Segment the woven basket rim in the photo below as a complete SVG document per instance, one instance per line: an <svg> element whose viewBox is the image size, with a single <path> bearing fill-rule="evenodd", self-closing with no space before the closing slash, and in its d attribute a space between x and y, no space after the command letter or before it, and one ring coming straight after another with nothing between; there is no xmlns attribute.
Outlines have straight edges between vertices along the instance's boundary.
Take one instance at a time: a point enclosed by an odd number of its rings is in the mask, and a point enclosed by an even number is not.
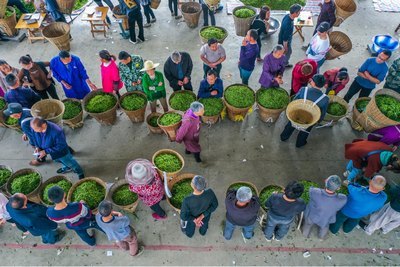
<svg viewBox="0 0 400 267"><path fill-rule="evenodd" d="M124 209L126 209L135 205L139 202L139 198L137 193L131 192L137 195L137 199L133 203L126 205L119 205L114 202L112 196L113 198L113 195L118 189L119 188L125 185L129 185L129 182L125 179L121 179L114 183L113 184L110 188L108 192L108 199L115 205Z"/></svg>
<svg viewBox="0 0 400 267"><path fill-rule="evenodd" d="M12 174L7 181L6 186L6 191L11 195L12 195L11 190L11 185L13 180L18 177L25 174L34 173L38 173L40 177L40 181L38 186L31 192L28 195L27 193L27 197L29 197L36 193L40 187L42 183L43 177L40 172L36 169L32 168L25 168L17 170L13 173Z"/></svg>
<svg viewBox="0 0 400 267"><path fill-rule="evenodd" d="M171 149L160 149L153 154L152 159L151 161L155 168L161 172L163 172L162 170L158 169L158 168L155 163L155 159L159 154L163 153L168 154L172 154L177 156L180 160L182 164L181 168L178 170L174 172L166 172L166 174L173 175L179 173L184 168L185 164L185 162L183 156L176 151Z"/></svg>
<svg viewBox="0 0 400 267"><path fill-rule="evenodd" d="M183 173L181 174L180 174L175 177L170 181L168 181L168 186L169 190L172 190L173 186L178 182L183 181L181 180L192 179L196 175L192 173ZM175 209L179 214L181 209L180 209L172 205L169 198L167 198L167 203L174 209Z"/></svg>
<svg viewBox="0 0 400 267"><path fill-rule="evenodd" d="M162 128L171 127L175 127L182 122L183 116L180 112L181 111L177 111L173 110L174 111L169 111L164 113L160 116L159 117L157 121L159 127ZM174 124L166 126L161 125L159 122L161 117L169 113L175 113L181 115L181 117L182 117L180 121Z"/></svg>
<svg viewBox="0 0 400 267"><path fill-rule="evenodd" d="M148 100L146 94L140 91L135 90L135 91L126 92L125 94L121 95L121 96L118 100L118 104L121 109L125 112L132 112L139 111L145 109L146 109ZM138 109L134 110L126 110L126 109L122 107L122 100L126 97L132 95L139 95L145 98L145 102L144 106Z"/></svg>
<svg viewBox="0 0 400 267"><path fill-rule="evenodd" d="M99 90L92 91L87 94L84 98L82 103L84 111L93 116L93 115L91 114L95 114L94 116L99 116L111 111L117 108L119 104L117 97L114 94L110 93L103 92L101 89L97 89ZM87 111L86 106L90 99L97 95L98 94L105 94L112 95L116 101L115 105L111 108L103 112L99 113L94 113Z"/></svg>

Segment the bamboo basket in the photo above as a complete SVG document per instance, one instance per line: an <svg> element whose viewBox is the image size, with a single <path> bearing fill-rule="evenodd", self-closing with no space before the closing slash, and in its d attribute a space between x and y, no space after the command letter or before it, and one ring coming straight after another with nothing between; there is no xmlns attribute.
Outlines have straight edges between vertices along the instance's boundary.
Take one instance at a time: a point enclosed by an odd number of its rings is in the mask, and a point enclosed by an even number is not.
<svg viewBox="0 0 400 267"><path fill-rule="evenodd" d="M258 109L259 118L264 122L274 123L278 120L280 115L286 108L286 106L280 109L272 109L266 108L259 103L258 100L258 92L260 92L260 90L269 90L267 89L259 89L256 94L256 101ZM287 95L289 101L289 95L287 91L283 89L279 89L279 90L284 91Z"/></svg>
<svg viewBox="0 0 400 267"><path fill-rule="evenodd" d="M16 16L16 12L14 8L10 6L7 6L6 9L9 9L12 13L12 15L6 18L5 17L1 18L0 19L0 30L2 30L6 35L10 37L15 36L18 32L19 31L15 28L17 24Z"/></svg>
<svg viewBox="0 0 400 267"><path fill-rule="evenodd" d="M209 7L217 7L219 5L220 1L221 0L205 0L206 5Z"/></svg>
<svg viewBox="0 0 400 267"><path fill-rule="evenodd" d="M196 28L198 25L199 20L202 9L200 4L196 2L186 2L181 5L181 12L188 27L191 28Z"/></svg>
<svg viewBox="0 0 400 267"><path fill-rule="evenodd" d="M218 28L223 30L225 33L224 37L220 39L217 39L218 42L222 44L227 37L228 35L228 33L226 29L222 27L216 26L205 26L201 28L199 32L199 35L202 43L207 43L208 41L208 39L207 39L203 37L202 38L201 32L207 28L212 27Z"/></svg>
<svg viewBox="0 0 400 267"><path fill-rule="evenodd" d="M42 33L45 38L51 43L57 47L60 51L62 50L69 51L70 49L70 28L69 24L62 22L54 22L42 28Z"/></svg>
<svg viewBox="0 0 400 267"><path fill-rule="evenodd" d="M159 6L161 2L161 0L151 0L150 7L153 9L157 9Z"/></svg>
<svg viewBox="0 0 400 267"><path fill-rule="evenodd" d="M65 109L64 103L58 100L54 99L46 99L36 102L31 108L31 113L33 117L39 117L57 124L61 126L62 124L62 117L64 113Z"/></svg>
<svg viewBox="0 0 400 267"><path fill-rule="evenodd" d="M157 116L159 117L163 114L155 112L153 113L151 113L147 116L146 121L148 128L151 133L158 134L162 134L163 132L163 130L159 127L158 126L156 127L150 125L150 123L149 123L151 118Z"/></svg>
<svg viewBox="0 0 400 267"><path fill-rule="evenodd" d="M8 2L8 0L0 0L0 18L4 18Z"/></svg>
<svg viewBox="0 0 400 267"><path fill-rule="evenodd" d="M4 184L0 186L0 191L6 195L6 196L10 196L11 195L7 192L6 188L7 182L11 177L13 173L13 172L12 168L6 165L0 165L0 169L6 169L10 171L11 173L10 177L8 178Z"/></svg>
<svg viewBox="0 0 400 267"><path fill-rule="evenodd" d="M116 109L117 111L118 105L118 100L117 100L115 95L111 94L115 99L116 101L115 106L110 109L104 112L100 113L92 113L88 111L87 112L86 106L90 99L99 94L107 94L102 91L102 90L98 89L100 90L92 91L85 96L83 100L83 108L88 114L94 118L100 123L104 125L108 125L108 126L112 125L116 122L117 114Z"/></svg>
<svg viewBox="0 0 400 267"><path fill-rule="evenodd" d="M67 197L67 201L68 203L73 202L72 199L72 197L73 193L78 186L83 183L89 181L94 181L98 184L102 186L105 190L105 198L102 200L106 199L107 195L107 187L105 182L99 178L95 177L87 177L85 178L80 180L74 184L73 184L68 193ZM91 210L93 214L96 214L98 212L98 208L96 206L96 208Z"/></svg>
<svg viewBox="0 0 400 267"><path fill-rule="evenodd" d="M300 129L306 129L311 126L317 123L321 116L320 108L311 101L310 100L298 99L290 102L287 108L286 113L287 117L294 127Z"/></svg>
<svg viewBox="0 0 400 267"><path fill-rule="evenodd" d="M5 119L3 111L7 109L7 103L3 97L0 97L0 101L4 101L5 105L3 109L0 109L0 127L5 127L5 128L7 127L4 122L5 120Z"/></svg>
<svg viewBox="0 0 400 267"><path fill-rule="evenodd" d="M171 191L174 185L179 182L187 179L191 181L195 175L196 174L188 173L183 173L179 175L174 177L170 180L168 182L168 187L170 191ZM181 209L176 207L172 205L169 198L167 198L167 201L170 206L177 212L180 214Z"/></svg>
<svg viewBox="0 0 400 267"><path fill-rule="evenodd" d="M362 115L364 113L360 113L356 107L357 102L361 100L365 100L367 99L371 100L371 98L369 97L363 97L356 99L356 100L352 110L352 115L351 126L354 130L361 131L364 129L362 127L358 121L363 119L366 116Z"/></svg>
<svg viewBox="0 0 400 267"><path fill-rule="evenodd" d="M201 116L201 119L203 123L206 123L211 125L217 123L219 120L221 116L221 112L224 110L225 106L225 104L223 100L221 99L223 106L223 107L219 113L215 115L211 116ZM200 100L202 99L199 99L200 103L201 102Z"/></svg>
<svg viewBox="0 0 400 267"><path fill-rule="evenodd" d="M76 0L56 0L58 7L60 12L66 14L72 14L73 9L76 2Z"/></svg>
<svg viewBox="0 0 400 267"><path fill-rule="evenodd" d="M336 58L342 55L346 54L350 52L352 48L352 43L350 39L345 33L338 31L334 31L329 34L329 37L331 48L326 55L326 60L331 60Z"/></svg>
<svg viewBox="0 0 400 267"><path fill-rule="evenodd" d="M128 92L122 95L119 100L119 104L121 108L128 117L133 123L139 122L143 122L145 118L145 112L147 104L147 99L146 95L142 92L138 91L131 91L133 92ZM121 104L124 98L131 95L138 95L142 96L145 100L145 103L143 107L137 110L127 110L123 108Z"/></svg>
<svg viewBox="0 0 400 267"><path fill-rule="evenodd" d="M347 102L342 98L338 96L334 95L328 95L329 99L329 103L338 103L345 107L346 108L346 112L344 115L340 116L330 115L332 114L326 113L326 114L323 120L325 122L329 122L336 123L341 119L346 116L349 109L349 106Z"/></svg>
<svg viewBox="0 0 400 267"><path fill-rule="evenodd" d="M250 6L237 6L239 7L235 7L232 12L236 34L237 36L241 36L244 37L250 29L252 22L253 22L257 15L257 13L256 9ZM246 8L254 11L254 15L252 17L246 18L240 18L235 15L235 13L238 9L239 10L245 8Z"/></svg>
<svg viewBox="0 0 400 267"><path fill-rule="evenodd" d="M170 141L175 141L176 137L176 133L178 129L181 125L182 124L182 120L174 124L168 126L164 126L160 124L160 118L162 117L161 115L158 119L158 125L163 131L166 134ZM170 111L165 113L162 115L169 113L176 113L180 114L178 112Z"/></svg>
<svg viewBox="0 0 400 267"><path fill-rule="evenodd" d="M178 90L180 91L176 91L171 94L168 100L168 103L171 108L172 109L175 110L175 109L171 106L171 100L175 95L180 94L189 94L193 96L195 100L194 100L195 102L197 98L196 94L189 90ZM186 110L177 110L175 111L177 111L186 112Z"/></svg>
<svg viewBox="0 0 400 267"><path fill-rule="evenodd" d="M227 193L229 189L229 188L235 184L242 183L240 184L244 184L251 188L253 188L256 193L255 197L256 195L257 197L259 196L259 192L257 188L253 183L246 181L236 181L232 183L228 186L228 187L226 191Z"/></svg>
<svg viewBox="0 0 400 267"><path fill-rule="evenodd" d="M356 12L357 6L354 0L335 0L336 14L336 20L334 24L335 27L337 27L346 19L352 15Z"/></svg>
<svg viewBox="0 0 400 267"><path fill-rule="evenodd" d="M42 204L48 207L54 205L50 205L45 202L43 196L46 186L52 183L56 183L62 180L65 180L71 183L71 188L73 184L73 183L70 179L63 175L58 175L53 177L52 177L42 183L41 187L39 189L38 197L39 197L41 204ZM69 192L65 192L66 196L68 193Z"/></svg>
<svg viewBox="0 0 400 267"><path fill-rule="evenodd" d="M42 176L36 169L28 168L24 168L26 169L21 169L13 173L11 177L8 180L6 184L6 187L7 193L10 197L12 194L13 196L11 186L13 181L18 177L24 175L32 173L38 173L40 176L40 181L38 185L33 191L26 195L28 199L29 200L36 203L40 203L40 199L38 195L39 190L42 183Z"/></svg>
<svg viewBox="0 0 400 267"><path fill-rule="evenodd" d="M112 185L109 191L108 198L113 204L122 209L129 212L134 213L139 203L139 198L137 198L137 200L131 204L123 206L121 205L116 204L113 200L113 195L120 187L125 185L129 185L128 181L124 179L118 181Z"/></svg>
<svg viewBox="0 0 400 267"><path fill-rule="evenodd" d="M15 125L10 125L5 122L4 123L5 127L9 128L10 129L14 130L22 134L22 130L20 125L18 124L20 123L13 124Z"/></svg>
<svg viewBox="0 0 400 267"><path fill-rule="evenodd" d="M178 170L174 172L169 172L171 173L166 172L166 177L167 175L168 180L172 179L183 169L184 165L184 158L177 152L173 150L169 149L162 149L155 152L152 157L152 163L156 168L156 169L162 180L164 179L164 175L162 170L159 170L155 164L155 158L160 154L171 154L175 155L180 159L182 163L182 167Z"/></svg>
<svg viewBox="0 0 400 267"><path fill-rule="evenodd" d="M70 101L70 102L74 102L79 103L82 109L80 113L76 116L70 119L63 119L62 122L66 125L73 129L82 127L83 125L83 109L81 100L73 98L70 98L62 100L63 103Z"/></svg>
<svg viewBox="0 0 400 267"><path fill-rule="evenodd" d="M237 122L235 121L240 121L244 119L254 104L255 100L255 95L254 90L249 87L249 86L242 84L232 84L225 89L224 96L224 100L228 117L231 120ZM254 100L253 104L248 107L244 108L238 108L233 106L229 104L225 98L226 97L226 93L229 89L230 88L234 86L245 86L250 90L251 90L254 96Z"/></svg>
<svg viewBox="0 0 400 267"><path fill-rule="evenodd" d="M267 190L272 187L274 188L276 187L280 188L281 191L279 192L283 192L285 188L279 185L271 184L273 185L268 185L266 186L260 190L259 196L260 198L264 190ZM261 203L261 198L260 200L260 205L261 211L266 212L269 210L263 205L266 203Z"/></svg>
<svg viewBox="0 0 400 267"><path fill-rule="evenodd" d="M122 19L122 25L124 30L128 30L129 28L128 19L127 15L122 13L119 5L116 5L113 9L112 11L114 16L118 19Z"/></svg>

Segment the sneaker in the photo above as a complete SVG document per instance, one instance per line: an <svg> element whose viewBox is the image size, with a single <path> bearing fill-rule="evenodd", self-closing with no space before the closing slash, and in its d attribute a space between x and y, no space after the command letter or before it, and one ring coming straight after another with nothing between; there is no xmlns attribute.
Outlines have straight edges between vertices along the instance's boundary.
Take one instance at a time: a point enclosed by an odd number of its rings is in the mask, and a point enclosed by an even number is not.
<svg viewBox="0 0 400 267"><path fill-rule="evenodd" d="M144 42L145 41L144 37L143 39L138 37L139 38L137 38L139 42Z"/></svg>
<svg viewBox="0 0 400 267"><path fill-rule="evenodd" d="M163 216L163 217L159 215L156 213L152 213L152 217L157 220L163 220L167 219L167 215Z"/></svg>
<svg viewBox="0 0 400 267"><path fill-rule="evenodd" d="M151 23L155 23L157 21L156 18L154 18L150 20Z"/></svg>
<svg viewBox="0 0 400 267"><path fill-rule="evenodd" d="M269 239L265 236L264 236L267 242L271 242L273 238L273 237L270 239Z"/></svg>
<svg viewBox="0 0 400 267"><path fill-rule="evenodd" d="M292 64L288 64L284 67L287 68L292 68L294 66Z"/></svg>
<svg viewBox="0 0 400 267"><path fill-rule="evenodd" d="M130 39L129 38L129 42L133 44L137 44L137 41L133 41Z"/></svg>
<svg viewBox="0 0 400 267"><path fill-rule="evenodd" d="M44 162L39 161L35 159L33 161L32 159L29 163L29 165L34 166L39 166L43 164Z"/></svg>
<svg viewBox="0 0 400 267"><path fill-rule="evenodd" d="M72 172L72 169L68 167L63 167L59 169L56 171L58 174L64 174L70 172Z"/></svg>
<svg viewBox="0 0 400 267"><path fill-rule="evenodd" d="M344 177L347 178L349 174L349 171L346 170L343 174Z"/></svg>
<svg viewBox="0 0 400 267"><path fill-rule="evenodd" d="M65 236L66 235L66 231L60 230L58 230L58 232L57 241L55 242L58 242L62 240Z"/></svg>
<svg viewBox="0 0 400 267"><path fill-rule="evenodd" d="M88 233L91 238L95 238L96 233L94 229L89 229Z"/></svg>
<svg viewBox="0 0 400 267"><path fill-rule="evenodd" d="M147 23L142 26L145 28L147 28L151 26L151 24L149 23Z"/></svg>
<svg viewBox="0 0 400 267"><path fill-rule="evenodd" d="M144 246L140 246L138 249L137 253L134 255L132 256L137 257L138 257L143 254L144 250Z"/></svg>
<svg viewBox="0 0 400 267"><path fill-rule="evenodd" d="M176 21L177 20L182 18L182 16L180 15L176 15L178 16L175 16Z"/></svg>
<svg viewBox="0 0 400 267"><path fill-rule="evenodd" d="M274 237L274 241L280 242L281 240L282 239L278 239Z"/></svg>

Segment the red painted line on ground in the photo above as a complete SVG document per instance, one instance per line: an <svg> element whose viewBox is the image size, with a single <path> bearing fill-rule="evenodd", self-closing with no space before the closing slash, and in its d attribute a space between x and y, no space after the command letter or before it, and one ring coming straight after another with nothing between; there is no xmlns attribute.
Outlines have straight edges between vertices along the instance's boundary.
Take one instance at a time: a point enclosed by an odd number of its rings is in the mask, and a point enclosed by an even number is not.
<svg viewBox="0 0 400 267"><path fill-rule="evenodd" d="M375 248L377 249L363 248L345 248L323 247L312 248L300 247L256 247L234 246L203 246L195 247L197 246L174 245L148 245L144 247L146 250L161 251L179 251L200 252L223 251L260 252L258 251L271 252L303 252L307 251L311 252L328 253L361 254L377 254L381 253L386 254L400 254L400 249L383 249ZM65 248L81 250L103 250L118 249L115 245L111 244L107 245L99 245L92 247L82 244L60 245L55 244L51 245L43 244L28 244L6 243L0 243L0 247L11 249L22 249L45 250Z"/></svg>

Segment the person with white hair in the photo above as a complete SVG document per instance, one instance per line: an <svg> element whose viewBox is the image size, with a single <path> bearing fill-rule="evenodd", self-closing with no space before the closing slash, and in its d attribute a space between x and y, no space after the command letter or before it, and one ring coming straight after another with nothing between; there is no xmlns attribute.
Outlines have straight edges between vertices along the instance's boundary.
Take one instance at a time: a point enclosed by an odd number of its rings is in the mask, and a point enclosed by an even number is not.
<svg viewBox="0 0 400 267"><path fill-rule="evenodd" d="M333 234L337 234L341 227L343 226L343 233L350 233L359 223L361 219L375 212L381 208L387 200L387 196L384 191L386 184L386 179L380 175L375 175L369 182L369 187L364 187L354 183L349 183L348 188L349 193L347 203L336 215L336 222L330 225L329 229Z"/></svg>
<svg viewBox="0 0 400 267"><path fill-rule="evenodd" d="M164 74L166 78L169 82L170 86L174 91L178 91L182 89L187 90L193 90L191 82L191 75L193 67L193 63L191 58L189 54L185 52L174 51L169 57L164 65Z"/></svg>
<svg viewBox="0 0 400 267"><path fill-rule="evenodd" d="M236 190L228 190L225 201L226 211L226 221L224 230L223 235L226 240L230 240L237 225L238 226L242 227L241 233L245 243L249 239L251 239L254 235L254 230L258 212L260 208L260 205L258 197L253 195L251 189L245 186L243 186Z"/></svg>
<svg viewBox="0 0 400 267"><path fill-rule="evenodd" d="M339 176L335 175L330 175L325 181L325 189L319 188L310 187L309 192L310 200L308 204L304 213L303 231L303 235L308 239L311 231L314 226L318 226L318 236L320 240L323 240L328 232L329 228L329 224L336 222L336 213L347 203L347 198L344 194L336 193L340 188L341 184L341 180Z"/></svg>
<svg viewBox="0 0 400 267"><path fill-rule="evenodd" d="M212 189L208 188L206 190L207 184L205 178L202 176L196 175L192 180L191 185L194 190L192 194L184 198L182 204L180 216L181 222L181 228L184 233L190 238L194 235L196 227L199 227L199 233L204 236L208 229L208 225L212 212L214 212L218 206L218 201L215 194Z"/></svg>
<svg viewBox="0 0 400 267"><path fill-rule="evenodd" d="M165 211L161 208L160 204L161 200L165 199L163 183L153 164L149 161L145 159L137 159L128 163L126 169L125 178L129 184L129 190L137 194L139 199L147 206L148 206L153 210L152 217L157 220L163 220L167 218Z"/></svg>
<svg viewBox="0 0 400 267"><path fill-rule="evenodd" d="M176 142L180 143L183 142L185 146L185 154L193 154L195 158L196 162L202 162L200 157L201 147L199 143L200 126L201 124L200 118L204 113L204 107L202 103L196 101L190 104L190 108L186 112L183 117L181 126L178 130L176 136Z"/></svg>

